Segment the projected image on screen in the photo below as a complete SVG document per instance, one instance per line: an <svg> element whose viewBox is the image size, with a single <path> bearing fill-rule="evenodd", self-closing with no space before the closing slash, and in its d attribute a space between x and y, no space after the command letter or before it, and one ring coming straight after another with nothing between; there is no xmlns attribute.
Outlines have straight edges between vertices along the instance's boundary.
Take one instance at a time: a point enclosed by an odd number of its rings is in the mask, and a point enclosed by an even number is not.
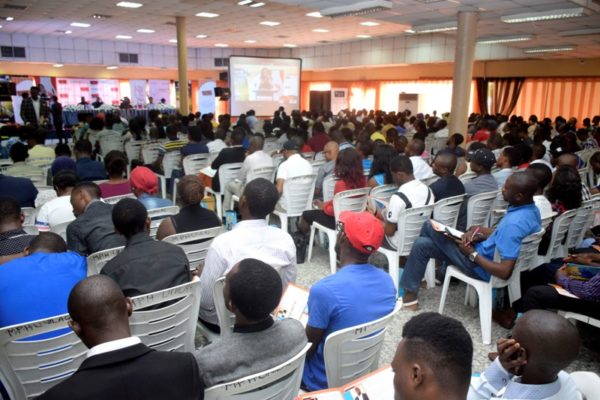
<svg viewBox="0 0 600 400"><path fill-rule="evenodd" d="M239 115L253 108L258 116L270 116L278 107L283 106L288 110L299 108L301 59L266 58L231 56L229 60L229 71L231 95L231 115Z"/></svg>

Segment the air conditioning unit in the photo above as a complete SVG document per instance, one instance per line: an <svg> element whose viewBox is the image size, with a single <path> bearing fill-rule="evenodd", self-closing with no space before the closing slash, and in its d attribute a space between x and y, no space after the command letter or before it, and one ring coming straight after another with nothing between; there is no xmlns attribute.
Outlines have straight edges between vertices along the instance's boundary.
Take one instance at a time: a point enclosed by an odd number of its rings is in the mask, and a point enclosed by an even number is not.
<svg viewBox="0 0 600 400"><path fill-rule="evenodd" d="M327 8L319 11L321 15L333 18L348 16L357 16L392 9L392 1L386 0L370 0L346 5Z"/></svg>

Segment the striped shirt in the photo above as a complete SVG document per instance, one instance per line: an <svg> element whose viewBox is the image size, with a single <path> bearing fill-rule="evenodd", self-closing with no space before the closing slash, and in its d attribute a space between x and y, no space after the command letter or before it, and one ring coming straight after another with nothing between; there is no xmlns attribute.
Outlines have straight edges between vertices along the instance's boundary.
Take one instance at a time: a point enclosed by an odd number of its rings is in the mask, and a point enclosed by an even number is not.
<svg viewBox="0 0 600 400"><path fill-rule="evenodd" d="M170 140L161 144L159 148L159 155L164 155L165 153L174 151L179 150L184 146L188 143L187 142L182 140L177 139L175 140Z"/></svg>
<svg viewBox="0 0 600 400"><path fill-rule="evenodd" d="M557 283L565 289L571 293L584 300L591 301L600 302L600 274L594 275L594 277L587 281L582 281L570 279L567 277L562 276L558 279Z"/></svg>

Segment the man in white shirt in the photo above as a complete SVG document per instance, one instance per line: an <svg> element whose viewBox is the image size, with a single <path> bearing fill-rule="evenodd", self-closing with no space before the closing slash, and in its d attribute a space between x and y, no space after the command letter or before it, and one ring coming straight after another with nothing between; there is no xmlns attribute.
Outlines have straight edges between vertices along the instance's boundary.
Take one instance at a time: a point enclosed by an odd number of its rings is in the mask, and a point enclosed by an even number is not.
<svg viewBox="0 0 600 400"><path fill-rule="evenodd" d="M550 217L555 214L553 210L550 202L544 195L545 188L548 186L552 179L552 171L545 164L539 163L534 164L530 164L527 170L532 172L536 179L538 184L538 188L533 198L535 205L539 208L541 219L543 220Z"/></svg>
<svg viewBox="0 0 600 400"><path fill-rule="evenodd" d="M530 310L518 319L512 331L512 338L502 338L497 343L498 355L493 363L477 378L472 379L467 400L489 399L572 400L579 399L576 386L569 374L564 371L578 356L580 341L577 329L564 318L556 313L544 310Z"/></svg>
<svg viewBox="0 0 600 400"><path fill-rule="evenodd" d="M422 157L422 155L425 150L425 145L423 141L416 139L409 143L406 149L406 155L410 157L410 160L413 166L414 178L422 181L430 178L434 176L432 169Z"/></svg>
<svg viewBox="0 0 600 400"><path fill-rule="evenodd" d="M278 204L278 208L281 207L284 211L286 208L285 196L284 189L284 183L286 179L313 174L313 169L311 163L302 157L299 153L299 144L294 140L288 140L283 147L283 155L285 160L279 167L277 172L276 187L281 197Z"/></svg>
<svg viewBox="0 0 600 400"><path fill-rule="evenodd" d="M210 154L217 154L223 149L227 147L227 145L224 141L225 136L223 131L218 130L214 135L214 140L211 141L206 144Z"/></svg>
<svg viewBox="0 0 600 400"><path fill-rule="evenodd" d="M513 168L518 166L520 159L520 155L518 151L513 147L508 146L501 150L501 152L496 162L496 166L499 170L491 174L495 179L499 188L503 187L506 180L514 172Z"/></svg>
<svg viewBox="0 0 600 400"><path fill-rule="evenodd" d="M224 199L224 203L226 210L230 205L231 199L233 195L240 196L243 188L247 181L248 172L259 168L268 167L273 167L273 161L272 157L263 151L264 141L264 136L257 134L250 137L247 155L242 165L240 172L240 178L233 181L228 182L225 187Z"/></svg>
<svg viewBox="0 0 600 400"><path fill-rule="evenodd" d="M295 282L296 276L296 248L290 235L281 229L267 225L266 216L273 212L278 199L278 193L274 185L264 178L257 178L246 185L240 200L238 208L241 215L241 221L230 231L216 237L209 247L203 270L200 277L201 283L201 298L199 318L211 330L218 332L218 320L213 299L213 289L216 279L226 275L233 266L245 258L254 258L259 259L277 270L281 276L284 286L290 282Z"/></svg>
<svg viewBox="0 0 600 400"><path fill-rule="evenodd" d="M53 185L57 194L56 198L44 204L41 208L36 218L35 225L37 229L41 232L53 231L64 236L66 231L66 225L61 233L56 230L59 225L73 221L75 218L72 205L70 201L71 193L77 182L77 174L72 170L62 170L53 177Z"/></svg>
<svg viewBox="0 0 600 400"><path fill-rule="evenodd" d="M440 119L436 122L435 127L437 130L434 134L435 139L440 139L445 138L446 140L449 136L449 130L447 126L447 121L443 119Z"/></svg>
<svg viewBox="0 0 600 400"><path fill-rule="evenodd" d="M413 165L408 157L403 155L399 155L393 159L390 164L390 169L395 182L399 187L398 192L391 196L388 206L383 215L385 223L385 231L386 237L382 246L389 249L396 249L398 241L403 233L403 227L398 227L397 223L400 215L404 210L432 204L436 201L430 188L414 177L413 170Z"/></svg>

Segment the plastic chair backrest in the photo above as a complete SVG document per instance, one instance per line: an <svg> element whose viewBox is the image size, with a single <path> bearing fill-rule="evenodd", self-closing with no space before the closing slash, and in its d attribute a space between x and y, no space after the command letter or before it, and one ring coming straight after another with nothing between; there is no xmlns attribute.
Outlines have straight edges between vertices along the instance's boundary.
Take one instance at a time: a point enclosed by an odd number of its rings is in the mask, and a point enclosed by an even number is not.
<svg viewBox="0 0 600 400"><path fill-rule="evenodd" d="M378 365L379 356L381 351L387 326L401 307L401 302L397 302L393 311L380 319L340 330L331 334L326 338L324 346L324 358L328 387L338 387L350 382L376 369Z"/></svg>
<svg viewBox="0 0 600 400"><path fill-rule="evenodd" d="M141 150L143 145L147 144L147 141L143 140L138 141L134 141L130 140L124 144L124 149L126 153L127 157L130 163L133 160L139 160L141 156Z"/></svg>
<svg viewBox="0 0 600 400"><path fill-rule="evenodd" d="M372 188L369 194L371 198L372 197L382 200L388 201L398 190L398 186L394 184L386 184L378 186Z"/></svg>
<svg viewBox="0 0 600 400"><path fill-rule="evenodd" d="M297 177L287 178L284 182L283 193L285 193L285 210L288 217L300 216L304 210L311 210L311 204L313 199L316 175L312 174L311 175L295 176Z"/></svg>
<svg viewBox="0 0 600 400"><path fill-rule="evenodd" d="M151 144L147 144L143 145L141 150L144 164L150 164L157 160L159 156L159 153L160 143L149 143Z"/></svg>
<svg viewBox="0 0 600 400"><path fill-rule="evenodd" d="M239 178L241 171L242 163L227 163L229 164L224 164L219 167L218 171L221 190L223 192L226 184L229 182Z"/></svg>
<svg viewBox="0 0 600 400"><path fill-rule="evenodd" d="M222 400L226 399L249 400L292 400L296 398L299 390L303 372L306 354L312 345L309 342L300 352L289 360L273 368L260 373L248 376L238 380L221 384L205 389L204 396L204 400Z"/></svg>
<svg viewBox="0 0 600 400"><path fill-rule="evenodd" d="M476 173L472 172L466 172L458 177L460 181L464 183L476 177Z"/></svg>
<svg viewBox="0 0 600 400"><path fill-rule="evenodd" d="M480 193L472 196L468 199L467 208L467 227L478 225L485 226L488 221L489 215L491 211L492 205L497 197L498 191Z"/></svg>
<svg viewBox="0 0 600 400"><path fill-rule="evenodd" d="M575 371L570 374L571 379L574 381L578 392L582 395L585 400L600 400L600 377L596 373L588 371Z"/></svg>
<svg viewBox="0 0 600 400"><path fill-rule="evenodd" d="M217 279L213 288L213 300L218 318L221 336L227 336L233 332L233 327L235 323L235 316L232 312L227 309L225 302L223 291L225 284L225 278L224 276Z"/></svg>
<svg viewBox="0 0 600 400"><path fill-rule="evenodd" d="M556 216L557 214L556 212L552 212L550 215L545 218L542 218L541 222L541 226L543 229L547 229L550 224Z"/></svg>
<svg viewBox="0 0 600 400"><path fill-rule="evenodd" d="M183 168L185 175L197 175L201 170L209 165L209 159L210 155L205 153L203 154L195 154L189 155L183 158L182 162Z"/></svg>
<svg viewBox="0 0 600 400"><path fill-rule="evenodd" d="M165 177L170 178L172 175L173 170L177 170L181 169L182 159L181 153L178 151L172 151L164 154L162 162L162 167Z"/></svg>
<svg viewBox="0 0 600 400"><path fill-rule="evenodd" d="M446 198L436 202L433 209L433 219L445 225L455 228L457 223L459 211L466 195L460 195Z"/></svg>
<svg viewBox="0 0 600 400"><path fill-rule="evenodd" d="M324 151L320 151L320 152L315 153L314 160L315 161L326 161L326 159Z"/></svg>
<svg viewBox="0 0 600 400"><path fill-rule="evenodd" d="M309 161L312 161L314 159L315 153L313 152L304 152L300 155L305 159Z"/></svg>
<svg viewBox="0 0 600 400"><path fill-rule="evenodd" d="M336 222L337 222L341 213L345 211L358 212L364 211L366 209L370 188L367 187L363 188L353 189L340 192L335 195L333 199L333 205Z"/></svg>
<svg viewBox="0 0 600 400"><path fill-rule="evenodd" d="M87 348L71 330L57 337L47 339L31 341L16 341L32 336L61 329L68 328L69 314L62 315L7 327L0 329L0 373L4 386L8 393L10 399L21 400L34 398L70 376L76 371L86 356Z"/></svg>
<svg viewBox="0 0 600 400"><path fill-rule="evenodd" d="M401 232L399 243L397 243L397 251L399 256L408 256L411 250L415 240L419 237L423 224L431 217L434 206L433 204L425 206L407 209L401 212L398 218L397 226L399 231Z"/></svg>
<svg viewBox="0 0 600 400"><path fill-rule="evenodd" d="M99 141L99 142L101 153L104 157L111 151L115 150L122 151L124 150L122 137L115 140L114 138L104 138L100 140Z"/></svg>
<svg viewBox="0 0 600 400"><path fill-rule="evenodd" d="M333 199L334 195L336 178L334 174L332 173L324 177L322 191L324 201L328 201Z"/></svg>
<svg viewBox="0 0 600 400"><path fill-rule="evenodd" d="M504 215L510 203L504 200L503 195L501 189L497 195L494 201L490 212L488 226L493 227L497 224Z"/></svg>
<svg viewBox="0 0 600 400"><path fill-rule="evenodd" d="M157 230L162 220L169 216L177 214L179 211L179 206L169 206L167 207L162 207L148 210L148 216L151 220L150 231L149 235L154 238L156 235Z"/></svg>
<svg viewBox="0 0 600 400"><path fill-rule="evenodd" d="M124 250L124 246L120 246L122 247L118 247L100 251L89 255L87 258L87 275L89 276L99 274L105 264L113 258L118 254Z"/></svg>
<svg viewBox="0 0 600 400"><path fill-rule="evenodd" d="M533 261L537 258L537 250L544 234L546 230L542 229L538 232L528 236L522 240L518 258L517 258L513 272L513 275L516 270L519 274L521 270L522 271L526 271L537 267L537 265L533 265Z"/></svg>
<svg viewBox="0 0 600 400"><path fill-rule="evenodd" d="M600 198L593 198L584 202L583 202L570 226L567 238L567 249L575 248L582 242L584 234L594 221L594 213L600 204Z"/></svg>
<svg viewBox="0 0 600 400"><path fill-rule="evenodd" d="M55 233L59 235L66 241L66 231L68 226L74 219L72 221L62 222L64 223L57 224L51 227L51 232Z"/></svg>
<svg viewBox="0 0 600 400"><path fill-rule="evenodd" d="M567 247L566 237L568 234L569 228L575 217L578 209L574 209L565 212L556 218L553 223L550 243L546 255L546 262L554 258L567 256Z"/></svg>
<svg viewBox="0 0 600 400"><path fill-rule="evenodd" d="M318 174L319 168L327 162L323 159L324 160L310 160L311 165L313 169L313 172L314 174Z"/></svg>
<svg viewBox="0 0 600 400"><path fill-rule="evenodd" d="M38 210L32 207L22 207L21 210L25 218L24 222L22 223L25 225L34 225Z"/></svg>
<svg viewBox="0 0 600 400"><path fill-rule="evenodd" d="M260 167L249 170L246 176L246 184L251 181L258 178L262 178L266 179L270 182L274 181L276 171L274 166L266 166L264 167Z"/></svg>
<svg viewBox="0 0 600 400"><path fill-rule="evenodd" d="M188 352L195 350L195 335L200 303L200 280L191 282L159 291L131 298L133 305L133 312L129 319L131 334L140 338L144 344L156 350ZM146 309L152 306L156 306L168 302L174 302L163 307L155 309Z"/></svg>
<svg viewBox="0 0 600 400"><path fill-rule="evenodd" d="M123 195L108 197L103 199L105 203L113 205L117 203L121 200L127 198L131 198L136 199L136 196L132 193Z"/></svg>
<svg viewBox="0 0 600 400"><path fill-rule="evenodd" d="M31 157L27 159L26 164L33 165L42 168L51 166L55 158L53 157L39 157L31 158Z"/></svg>
<svg viewBox="0 0 600 400"><path fill-rule="evenodd" d="M223 227L215 227L206 229L176 234L166 237L161 241L165 242L175 244L182 248L186 254L189 263L190 269L194 270L204 263L208 249L214 238L223 232ZM202 240L199 244L195 242Z"/></svg>

